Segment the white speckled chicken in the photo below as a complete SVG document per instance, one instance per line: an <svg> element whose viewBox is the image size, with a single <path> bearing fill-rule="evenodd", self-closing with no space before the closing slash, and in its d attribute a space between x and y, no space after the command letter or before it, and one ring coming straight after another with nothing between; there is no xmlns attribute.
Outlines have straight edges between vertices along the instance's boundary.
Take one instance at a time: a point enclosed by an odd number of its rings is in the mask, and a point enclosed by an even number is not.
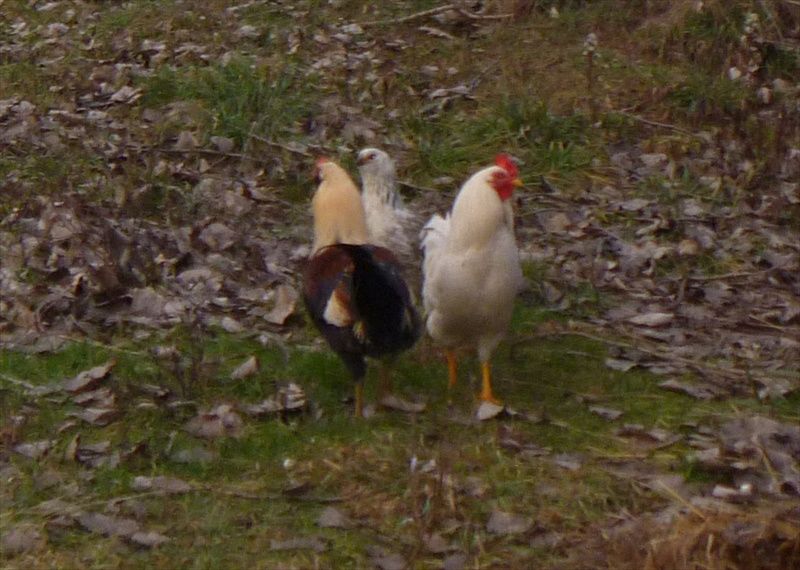
<svg viewBox="0 0 800 570"><path fill-rule="evenodd" d="M450 388L455 384L457 375L455 350L464 347L477 349L482 372L481 400L497 403L492 388L490 356L504 335L510 323L515 299L523 280L515 237L511 198L515 186L520 186L517 168L508 155L498 155L494 165L477 172L461 187L448 217L433 216L422 231L422 246L424 250L423 275L423 301L427 314L426 327L433 340L446 349Z"/></svg>
<svg viewBox="0 0 800 570"><path fill-rule="evenodd" d="M416 267L416 239L420 223L415 214L406 207L397 189L395 163L386 152L375 148L364 148L357 154L357 162L362 181L362 202L364 206L370 243L389 249L408 267Z"/></svg>

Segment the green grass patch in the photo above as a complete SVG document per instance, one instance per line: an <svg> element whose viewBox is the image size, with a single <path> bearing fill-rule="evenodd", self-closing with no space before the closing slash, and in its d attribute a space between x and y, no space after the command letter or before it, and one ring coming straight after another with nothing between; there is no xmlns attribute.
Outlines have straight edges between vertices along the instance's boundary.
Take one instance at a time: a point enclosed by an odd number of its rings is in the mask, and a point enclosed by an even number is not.
<svg viewBox="0 0 800 570"><path fill-rule="evenodd" d="M24 61L18 62L0 63L0 83L3 87L3 98L16 97L28 101L42 108L40 111L46 110L55 100L55 96L49 89L53 84L52 78L47 75L41 68L32 62Z"/></svg>
<svg viewBox="0 0 800 570"><path fill-rule="evenodd" d="M5 419L25 408L28 418L20 440L55 438L59 442L49 457L36 463L12 454L11 459L22 475L7 491L14 498L4 520L38 520L33 508L42 501L62 495L58 488L38 488L34 481L45 469L57 470L66 482L77 481L78 486L68 499L102 511L105 499L132 494L130 484L136 475L170 475L191 481L198 490L187 495L138 498L145 527L167 534L174 540L156 551L125 554L127 566L206 568L263 563L302 568L314 563L366 565L365 548L379 536L390 537L402 552L412 552L421 529L438 530L454 517L481 528L494 508L521 513L562 532L576 531L622 508L634 512L651 509L659 497L632 491L629 483L609 475L602 467L604 459L627 456L629 443L613 434L622 421L679 432L686 422L716 422L738 411L795 415L799 399L765 405L754 400L701 403L657 388L657 378L643 371L617 372L603 366L606 347L589 339L565 336L527 338L530 331L552 316L537 306L518 306L511 337L496 352L493 363L497 393L511 406L544 417L544 421L465 424L457 418L469 418L479 386L479 368L474 356L462 356L458 384L447 405L446 368L425 342L397 362L394 385L402 393L423 395L430 409L417 418L391 412L357 421L343 399L352 393L352 384L339 360L328 350L294 348L288 353L239 336L184 327L115 348L77 342L54 354L37 356L5 351L0 356L0 373L40 384L55 382L115 356L118 363L108 384L116 392L123 417L106 427L76 426L59 435L54 429L79 408L61 395L32 398L7 381L0 381L0 409ZM291 380L303 386L313 406L308 413L279 419L246 419L241 437L201 442L183 430L195 407L169 409L164 403L142 407L144 382L182 390L172 371L147 353L155 345L176 345L186 358L202 360L196 380L186 385L185 397L204 410L220 403L256 402L274 392L276 384ZM79 431L83 443L109 440L116 450L144 441L147 452L115 467L95 469L87 479L88 470L61 459L69 441ZM118 562L127 546L69 529L51 538L47 551L66 560L91 550L95 561ZM675 469L698 483L712 476L694 465L685 446L674 446L651 458L664 469ZM314 523L327 498L341 498L338 507L365 523L350 531L318 529ZM263 547L271 541L311 534L324 536L332 544L329 551L319 555L309 551L271 552ZM549 451L544 457L521 457L502 445L501 429L511 429L517 439ZM232 369L253 353L261 360L261 373L239 382L228 378ZM202 447L216 455L210 462L180 463L168 452ZM455 503L448 506L447 491L433 483L445 475L457 485L476 485L484 490L475 495L454 490ZM623 411L623 419L612 423L589 411L589 402ZM555 454L568 454L582 461L577 472L566 471L550 461ZM465 529L450 537L465 550L474 551L478 537ZM286 496L282 490L300 484L307 485L308 499ZM371 369L367 387L368 402L375 398L376 373ZM478 558L489 560L500 552L502 540ZM431 464L432 473L409 471L412 459L420 466ZM204 553L187 559L187 553L200 549Z"/></svg>
<svg viewBox="0 0 800 570"><path fill-rule="evenodd" d="M201 104L205 112L204 125L208 133L231 137L241 145L247 141L250 135L273 137L285 136L299 120L310 112L312 103L311 93L307 90L307 79L302 80L290 66L277 70L268 69L245 57L236 57L226 64L219 64L204 68L185 68L175 69L164 67L143 83L144 93L141 104L151 107L159 107L175 101L192 101Z"/></svg>
<svg viewBox="0 0 800 570"><path fill-rule="evenodd" d="M432 177L450 175L461 181L465 173L475 169L476 165L489 164L496 152L510 152L522 161L522 177L534 179L541 175L557 179L567 178L588 171L598 143L589 129L588 118L580 114L561 116L551 113L543 102L537 99L505 99L478 115L455 110L446 113L432 120L416 117L407 118L404 128L415 142L416 165L423 175Z"/></svg>
<svg viewBox="0 0 800 570"><path fill-rule="evenodd" d="M669 99L676 108L684 114L704 117L717 114L730 115L743 111L747 103L752 100L753 95L747 87L741 82L734 81L722 75L712 76L710 79L707 73L693 72L681 84L675 87L669 95Z"/></svg>

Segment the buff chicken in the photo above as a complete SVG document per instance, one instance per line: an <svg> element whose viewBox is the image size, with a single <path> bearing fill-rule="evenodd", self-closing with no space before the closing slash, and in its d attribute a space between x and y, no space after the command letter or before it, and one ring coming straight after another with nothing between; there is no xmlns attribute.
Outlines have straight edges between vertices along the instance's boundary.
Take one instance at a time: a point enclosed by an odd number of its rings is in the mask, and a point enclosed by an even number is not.
<svg viewBox="0 0 800 570"><path fill-rule="evenodd" d="M424 254L423 269L423 302L427 314L426 327L434 342L444 348L447 359L450 389L455 385L457 377L456 348L476 348L481 368L482 386L479 398L483 401L498 403L493 393L490 357L506 332L511 319L515 298L522 285L523 279L514 232L512 197L514 188L521 185L516 166L508 155L498 155L494 165L478 171L462 186L448 216L433 215L421 233Z"/></svg>
<svg viewBox="0 0 800 570"><path fill-rule="evenodd" d="M401 274L398 260L389 249L369 243L364 209L359 191L347 173L338 164L324 158L317 161L315 172L319 185L312 200L314 223L314 240L312 253L304 272L303 297L314 324L345 364L355 383L355 416L363 416L363 383L367 368L366 356L381 360L379 402L391 389L388 367L394 356L412 346L420 335L421 323Z"/></svg>

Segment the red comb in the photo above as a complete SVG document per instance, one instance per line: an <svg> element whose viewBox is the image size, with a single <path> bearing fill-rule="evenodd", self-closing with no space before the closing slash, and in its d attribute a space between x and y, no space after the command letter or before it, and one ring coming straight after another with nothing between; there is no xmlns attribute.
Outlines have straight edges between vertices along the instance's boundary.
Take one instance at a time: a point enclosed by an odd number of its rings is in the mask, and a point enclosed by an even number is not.
<svg viewBox="0 0 800 570"><path fill-rule="evenodd" d="M510 177L514 178L518 178L518 169L516 165L510 155L503 153L496 155L495 161L495 165L499 166L504 169L508 173Z"/></svg>
<svg viewBox="0 0 800 570"><path fill-rule="evenodd" d="M326 163L331 162L330 158L326 156L320 156L315 162L316 167L319 167Z"/></svg>

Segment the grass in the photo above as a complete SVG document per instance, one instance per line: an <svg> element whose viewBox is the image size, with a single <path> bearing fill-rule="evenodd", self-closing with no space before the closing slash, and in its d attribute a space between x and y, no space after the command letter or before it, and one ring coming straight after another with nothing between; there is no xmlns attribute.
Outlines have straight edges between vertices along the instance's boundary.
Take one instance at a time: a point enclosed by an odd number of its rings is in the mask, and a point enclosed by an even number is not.
<svg viewBox="0 0 800 570"><path fill-rule="evenodd" d="M159 107L174 101L194 101L200 103L205 111L202 121L206 131L210 134L231 137L242 147L252 134L269 138L285 135L296 122L310 112L310 98L295 72L289 66L277 72L257 65L252 59L241 57L227 63L206 68L174 69L163 67L153 76L147 79L144 85L145 94L143 105L151 107Z"/></svg>
<svg viewBox="0 0 800 570"><path fill-rule="evenodd" d="M4 98L15 96L28 101L38 106L45 108L49 107L56 97L49 88L52 84L51 78L32 62L26 61L16 62L0 63L0 82L4 87Z"/></svg>
<svg viewBox="0 0 800 570"><path fill-rule="evenodd" d="M710 81L707 73L695 72L688 76L684 83L676 87L669 96L677 110L690 116L704 116L710 113L720 113L724 116L731 115L744 111L752 96L750 90L740 82L735 81L723 76L712 77Z"/></svg>
<svg viewBox="0 0 800 570"><path fill-rule="evenodd" d="M587 171L600 141L589 129L587 117L579 113L569 116L558 116L550 112L544 102L536 98L528 97L502 100L477 116L464 108L455 109L432 121L424 118L412 117L402 126L415 141L414 159L421 174L433 178L444 175L460 177L474 165L490 160L491 154L487 157L487 149L505 150L522 160L521 176L525 179L536 179L542 175L558 180L570 179Z"/></svg>
<svg viewBox="0 0 800 570"><path fill-rule="evenodd" d="M144 509L143 525L169 535L173 542L153 552L132 552L113 541L71 529L52 535L46 552L66 568L91 551L94 566L206 568L267 562L300 568L313 564L366 566L364 548L383 536L406 554L413 551L419 529L441 530L453 516L473 530L449 536L473 554L478 541L487 541L479 560L504 560L514 540L491 538L481 529L495 507L523 514L557 532L576 532L615 510L643 511L662 501L656 494L631 493L630 482L613 477L602 469L603 458L626 457L628 444L612 433L620 423L639 423L678 432L687 421L717 421L744 408L755 413L790 416L800 402L797 398L769 405L750 400L688 404L686 397L658 389L654 377L642 371L616 372L602 366L606 349L589 339L563 337L524 340L529 330L546 317L540 310L521 307L515 317L514 334L494 357L498 392L514 407L545 415L546 421L505 423L521 443L531 442L554 453L580 454L585 464L574 474L552 465L549 456L525 459L502 447L498 424L463 425L450 419L470 412L478 384L477 364L472 356L463 360L452 411L445 403L445 367L424 344L401 360L396 375L400 392L424 395L431 409L418 418L387 412L368 420L354 420L342 399L353 390L342 365L328 350L292 349L287 362L280 350L264 348L253 340L213 331L203 336L206 377L192 385L189 397L204 409L221 402L256 401L273 392L275 383L291 380L303 386L313 404L311 414L280 419L248 420L241 437L201 443L181 430L190 413L174 413L160 406L150 410L136 409L143 399L137 387L144 382L176 386L153 359L92 344L74 343L54 355L34 356L5 351L0 359L0 373L40 384L56 381L115 356L118 362L110 384L121 398L125 412L121 420L103 428L82 425L57 435L54 430L74 408L66 401L29 398L5 382L0 405L4 418L23 407L29 410L23 440L56 437L60 443L47 459L36 463L12 454L12 462L21 473L5 492L14 505L3 514L2 525L21 520L43 521L33 513L38 502L64 494L59 488L37 489L33 479L45 470L55 470L77 485L76 495L65 499L80 503L90 501L102 511L104 499L131 495L130 483L135 475L171 475L190 481L201 490L184 496L143 497L133 502ZM142 441L147 443L147 453L115 468L100 468L82 480L83 468L60 460L67 442L79 431L83 442L110 440L115 448ZM315 500L339 496L345 500L336 506L367 525L348 531L318 529L314 522L324 506ZM661 469L676 469L699 483L712 477L686 460L687 450L680 444L650 457ZM319 555L308 551L272 552L265 548L269 540L319 534L331 542L331 550ZM174 450L204 445L219 455L211 463L175 463L164 451L171 440ZM231 369L252 353L261 358L262 372L256 377L234 382L228 379ZM173 343L185 350L194 336L174 331L141 345L121 345L128 350L142 351L156 343ZM586 400L625 412L621 421L611 423L589 412ZM421 464L436 459L433 473L416 475L407 469L412 456ZM309 500L293 499L282 491L302 481L309 487ZM455 487L451 506L434 482L444 475ZM486 490L476 498L458 489L476 476ZM374 398L374 377L368 383L368 399ZM265 502L247 496L272 496ZM187 556L202 546L202 555Z"/></svg>
<svg viewBox="0 0 800 570"><path fill-rule="evenodd" d="M559 566L559 549L529 547L530 538L490 536L484 526L495 507L523 514L549 531L577 538L614 512L642 513L664 504L664 497L609 473L605 464L632 458L662 472L681 474L698 486L720 481L720 475L700 468L683 443L653 452L634 450L613 432L624 422L684 433L686 422L718 423L745 411L798 421L799 396L764 403L751 398L702 403L657 388L659 378L637 369L624 373L607 370L603 345L581 337L530 338L544 322L595 317L612 302L586 283L562 284L570 308L549 311L535 293L519 304L510 338L494 355L497 391L510 404L544 419L462 424L472 411L479 378L475 357L464 357L451 408L447 404L444 363L425 341L398 363L396 385L403 394L422 394L430 410L416 418L393 412L355 422L345 401L353 389L343 366L307 329L293 330L289 355L244 336L179 327L134 343L125 329L106 340L115 346L75 342L56 354L0 353L0 373L38 384L57 381L113 357L119 360L110 384L118 395L123 417L107 427L80 426L56 433L76 407L57 395L33 399L0 378L0 414L4 422L23 411L28 416L20 440L58 439L57 447L40 463L11 454L13 469L0 489L0 529L28 520L49 532L45 550L5 561L12 567L220 568L225 567L370 567L366 546L386 543L407 555L415 568L439 567L441 558L419 549L419 534L437 530L484 567ZM429 0L365 8L361 2L297 2L302 19L263 2L242 9L240 19L218 17L230 2L154 0L140 5L104 5L87 29L96 47L52 65L11 61L0 63L0 80L8 96L31 100L42 113L55 106L71 109L81 94L92 91L89 57L136 69L122 79L143 90L137 104L108 108L109 115L127 125L119 137L137 144L169 147L179 132L191 129L203 146L213 134L234 138L237 152L259 154L251 135L303 143L321 98L337 95L340 103L387 126L374 144L391 143L401 156L409 179L424 185L443 175L459 180L503 149L521 158L523 179L549 178L567 195L587 192L605 169L608 143L680 157L702 149L695 140L668 129L650 130L617 110L707 131L732 122L760 150L794 144L797 136L747 117L755 102L755 87L726 78L729 58L738 53L744 13L752 2L706 2L709 10L676 12L665 2L647 2L653 13L645 17L643 3L558 1L538 2L535 17L506 20L491 29L465 22L452 26L427 19L367 28L356 40L381 61L363 61L347 71L306 73L323 51L312 35L334 24L397 17L437 6ZM187 201L181 192L192 183L152 169L161 158L127 157L120 182L118 164L71 143L60 153L43 154L38 146L0 147L0 185L12 201L29 201L31 192L152 185L137 207L146 215L174 215ZM241 437L202 443L182 430L195 408L140 407L150 399L139 388L144 383L162 385L205 410L223 402L256 402L289 380L301 384L313 405L307 414L277 419L247 420ZM173 541L156 550L137 550L121 541L54 526L33 507L55 497L132 517L138 511L144 527L167 534ZM115 467L90 470L63 459L67 443L79 431L84 443L108 440L116 450L144 441L148 451ZM686 170L673 180L655 175L623 190L676 206L685 197L698 197L722 205L729 197L713 194ZM306 158L291 155L265 175L279 197L307 200ZM181 496L141 496L121 504L108 501L134 493L129 485L136 475L170 475L191 481L198 490ZM582 43L588 32L598 31L597 95L601 110L599 126L590 124ZM764 47L760 82L797 75L797 54L773 44ZM470 83L478 77L473 99L455 99L440 112L420 116L432 89ZM319 529L314 522L329 499L361 523L352 530ZM269 550L270 540L318 534L331 543L327 552ZM148 354L158 344L178 345L195 374L178 374ZM9 15L28 19L32 29L62 20L62 13L12 2ZM343 157L360 141L343 140L344 115L326 125L324 143ZM707 275L735 270L735 260L703 254L693 263ZM261 360L261 373L247 380L230 381L230 371L253 353ZM203 448L217 454L211 462L176 462L168 450ZM144 62L140 48L144 39L167 41L167 60ZM517 440L549 451L543 458L516 453L502 443L506 430ZM174 48L194 41L207 47L210 60L172 57ZM587 401L623 411L623 419L611 423L588 411ZM552 464L552 454L579 455L583 464L575 473ZM148 130L139 117L148 108L163 110L166 118ZM35 482L49 469L61 473L64 483L45 489ZM238 39L235 32L242 23L258 27L258 37ZM440 26L456 39L436 37L418 29L425 24ZM246 170L238 165L211 173L236 180ZM420 71L420 62L435 62L441 71L432 77ZM543 278L546 267L527 267L526 274L535 282ZM372 370L367 387L368 401L375 399L376 373ZM774 165L759 163L751 188ZM299 483L309 486L305 497L285 493ZM292 35L302 38L296 53L286 54ZM431 472L409 471L413 457ZM165 157L183 161L193 169L198 157ZM511 2L496 2L489 8L509 11ZM545 16L550 7L558 7L560 19Z"/></svg>

